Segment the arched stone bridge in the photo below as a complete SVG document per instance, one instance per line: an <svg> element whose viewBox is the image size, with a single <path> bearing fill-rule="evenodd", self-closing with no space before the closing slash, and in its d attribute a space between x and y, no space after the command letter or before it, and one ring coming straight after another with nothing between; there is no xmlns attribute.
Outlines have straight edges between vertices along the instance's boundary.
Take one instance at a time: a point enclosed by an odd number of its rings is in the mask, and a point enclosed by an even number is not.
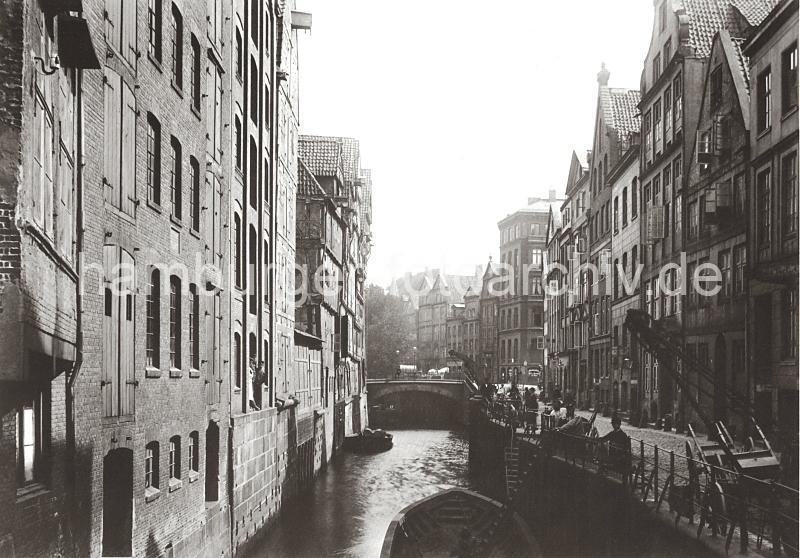
<svg viewBox="0 0 800 558"><path fill-rule="evenodd" d="M370 407L370 425L392 428L415 425L419 423L431 425L454 422L465 425L467 415L467 401L471 393L464 381L452 379L446 380L400 380L372 379L367 381L368 400ZM388 416L384 410L390 407L394 410Z"/></svg>

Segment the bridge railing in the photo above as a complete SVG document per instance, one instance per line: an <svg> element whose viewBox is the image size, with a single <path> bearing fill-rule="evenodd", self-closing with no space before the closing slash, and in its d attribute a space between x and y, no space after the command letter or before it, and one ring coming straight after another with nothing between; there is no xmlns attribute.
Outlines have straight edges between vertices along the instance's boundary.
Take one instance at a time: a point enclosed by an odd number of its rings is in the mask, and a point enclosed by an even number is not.
<svg viewBox="0 0 800 558"><path fill-rule="evenodd" d="M555 429L557 416L541 415L541 432L538 436L528 425L539 418L534 410L526 412L513 404L493 401L487 403L486 412L490 418L507 427L527 426L521 436L529 438L538 437L541 447L547 454L557 456L575 465L601 475L617 479L628 489L632 496L647 504L656 512L666 505L675 516L675 525L684 520L694 527L697 518L696 537L725 537L726 551L737 538L740 553L752 548L771 550L773 554L798 556L798 509L800 498L797 489L773 480L758 479L696 459L688 453L680 454L640 439L630 438L630 448L615 447L602 438L569 434Z"/></svg>

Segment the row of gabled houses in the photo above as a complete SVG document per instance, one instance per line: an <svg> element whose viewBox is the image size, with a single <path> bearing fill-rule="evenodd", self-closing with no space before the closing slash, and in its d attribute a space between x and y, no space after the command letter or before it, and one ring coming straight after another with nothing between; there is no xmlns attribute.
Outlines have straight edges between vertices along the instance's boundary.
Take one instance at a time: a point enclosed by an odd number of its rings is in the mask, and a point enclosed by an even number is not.
<svg viewBox="0 0 800 558"><path fill-rule="evenodd" d="M758 421L777 439L794 440L798 429L798 145L797 0L660 0L655 2L654 26L638 90L608 88L609 73L604 66L598 76L598 106L591 151L572 154L563 206L550 214L547 235L548 285L561 292L546 299L547 389L571 391L580 407L625 410L637 423L660 422L667 417L680 431L689 423L702 430L690 399L713 418L726 420L737 435L746 436L750 427L731 416L729 391L753 401ZM644 309L655 319L668 319L677 329L683 350L713 371L713 385L705 385L702 392L683 393L654 357L637 345L623 325L628 309ZM709 296L694 288L694 277L714 279L719 291ZM686 292L678 292L683 277L689 280Z"/></svg>
<svg viewBox="0 0 800 558"><path fill-rule="evenodd" d="M0 556L231 556L262 534L288 498L310 482L349 434L365 426L364 283L371 238L371 175L362 167L356 139L299 135L298 44L312 17L295 9L294 0L146 0L87 0L67 2L8 0L0 7L1 68L0 105L0 466ZM330 290L303 289L307 272L296 263L325 268Z"/></svg>

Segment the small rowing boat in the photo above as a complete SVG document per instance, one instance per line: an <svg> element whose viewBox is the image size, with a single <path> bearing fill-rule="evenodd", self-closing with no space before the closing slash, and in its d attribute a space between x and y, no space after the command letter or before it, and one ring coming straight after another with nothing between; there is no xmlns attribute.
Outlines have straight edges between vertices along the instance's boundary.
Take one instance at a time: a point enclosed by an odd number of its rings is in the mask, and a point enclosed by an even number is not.
<svg viewBox="0 0 800 558"><path fill-rule="evenodd" d="M437 493L407 506L392 521L387 531L380 558L457 557L477 556L494 558L513 557L536 557L542 554L528 527L517 513L507 514L507 518L497 526L497 520L503 513L502 504L475 492L459 488L451 488Z"/></svg>

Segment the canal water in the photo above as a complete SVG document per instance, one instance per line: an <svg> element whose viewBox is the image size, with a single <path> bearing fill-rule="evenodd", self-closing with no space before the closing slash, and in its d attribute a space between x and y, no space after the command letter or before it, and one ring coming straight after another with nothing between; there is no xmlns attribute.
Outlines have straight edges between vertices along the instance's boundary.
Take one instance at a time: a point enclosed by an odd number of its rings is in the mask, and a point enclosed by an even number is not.
<svg viewBox="0 0 800 558"><path fill-rule="evenodd" d="M282 510L278 519L259 544L248 556L257 557L324 557L331 556L376 558L379 554L386 531L394 515L408 504L446 488L459 487L477 489L475 479L471 479L468 463L468 441L463 433L443 430L393 430L394 446L390 451L372 455L342 454L317 478L312 491L299 496Z"/></svg>

